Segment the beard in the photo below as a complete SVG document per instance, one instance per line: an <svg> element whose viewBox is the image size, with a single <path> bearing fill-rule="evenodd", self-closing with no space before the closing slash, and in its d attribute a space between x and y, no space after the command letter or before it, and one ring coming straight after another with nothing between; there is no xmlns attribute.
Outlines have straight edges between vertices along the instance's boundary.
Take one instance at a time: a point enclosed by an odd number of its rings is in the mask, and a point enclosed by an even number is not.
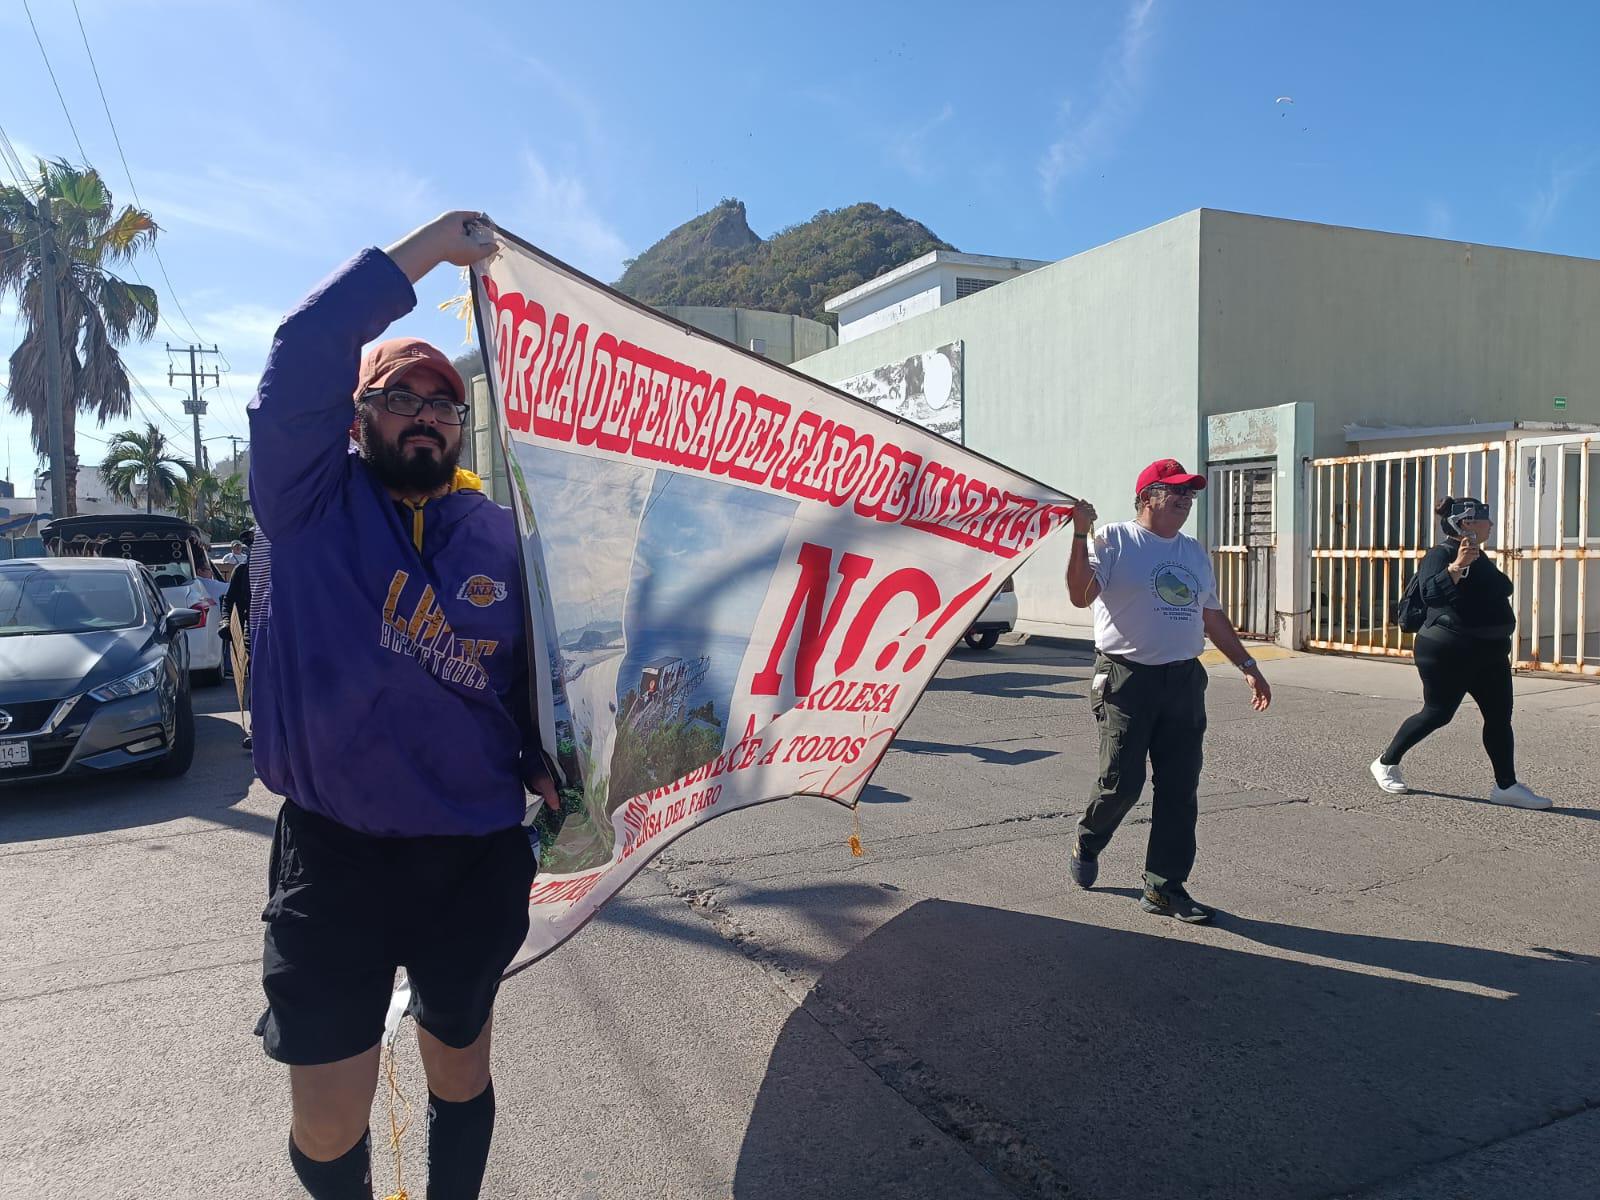
<svg viewBox="0 0 1600 1200"><path fill-rule="evenodd" d="M453 480L460 456L460 441L453 450L449 449L443 436L434 429L420 423L405 429L393 443L385 442L375 427L370 414L363 411L359 418L361 456L373 473L385 487L402 492L430 493L446 486ZM435 450L431 453L419 447L403 448L406 439L415 436L427 438Z"/></svg>

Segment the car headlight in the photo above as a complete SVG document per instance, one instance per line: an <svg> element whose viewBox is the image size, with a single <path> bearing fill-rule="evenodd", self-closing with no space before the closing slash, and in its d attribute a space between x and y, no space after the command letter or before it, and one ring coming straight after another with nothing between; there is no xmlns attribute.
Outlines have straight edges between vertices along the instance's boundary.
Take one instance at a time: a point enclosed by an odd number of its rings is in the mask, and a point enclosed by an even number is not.
<svg viewBox="0 0 1600 1200"><path fill-rule="evenodd" d="M101 701L107 701L131 697L138 694L155 690L159 685L163 672L162 664L155 664L128 675L118 680L93 690L89 694L92 698Z"/></svg>

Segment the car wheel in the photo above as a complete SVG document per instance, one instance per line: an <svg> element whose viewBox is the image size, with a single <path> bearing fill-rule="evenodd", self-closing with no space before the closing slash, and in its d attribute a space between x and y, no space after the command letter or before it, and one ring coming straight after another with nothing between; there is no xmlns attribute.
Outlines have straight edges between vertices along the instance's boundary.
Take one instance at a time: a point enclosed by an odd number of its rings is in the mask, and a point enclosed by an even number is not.
<svg viewBox="0 0 1600 1200"><path fill-rule="evenodd" d="M1001 633L997 630L967 632L965 636L966 644L974 650L979 651L988 651L994 648Z"/></svg>
<svg viewBox="0 0 1600 1200"><path fill-rule="evenodd" d="M195 747L195 725L191 697L185 692L178 696L173 745L167 756L153 767L153 775L164 778L175 778L186 774L192 764Z"/></svg>
<svg viewBox="0 0 1600 1200"><path fill-rule="evenodd" d="M207 688L218 686L223 682L223 671L220 666L216 668L190 671L191 687Z"/></svg>

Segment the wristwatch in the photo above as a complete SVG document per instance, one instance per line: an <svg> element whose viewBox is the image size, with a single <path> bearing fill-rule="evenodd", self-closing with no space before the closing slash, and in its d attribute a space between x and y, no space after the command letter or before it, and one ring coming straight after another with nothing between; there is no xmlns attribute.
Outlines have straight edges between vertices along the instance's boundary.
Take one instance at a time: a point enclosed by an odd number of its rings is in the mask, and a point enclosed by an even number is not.
<svg viewBox="0 0 1600 1200"><path fill-rule="evenodd" d="M1248 657L1242 662L1237 664L1238 669L1242 672L1247 672L1257 667L1257 661L1252 657Z"/></svg>

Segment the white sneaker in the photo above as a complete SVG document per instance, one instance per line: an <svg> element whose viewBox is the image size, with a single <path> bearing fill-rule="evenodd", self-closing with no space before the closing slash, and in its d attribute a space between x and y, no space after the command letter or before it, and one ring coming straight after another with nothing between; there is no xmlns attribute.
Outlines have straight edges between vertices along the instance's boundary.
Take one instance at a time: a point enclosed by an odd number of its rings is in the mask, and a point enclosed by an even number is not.
<svg viewBox="0 0 1600 1200"><path fill-rule="evenodd" d="M1386 765L1375 759L1370 766L1370 770L1379 787L1387 793L1395 794L1406 793L1410 790L1403 779L1399 765Z"/></svg>
<svg viewBox="0 0 1600 1200"><path fill-rule="evenodd" d="M1517 782L1507 788L1494 787L1491 792L1489 798L1492 803L1532 810L1546 810L1552 808L1552 801L1535 793L1523 783Z"/></svg>

